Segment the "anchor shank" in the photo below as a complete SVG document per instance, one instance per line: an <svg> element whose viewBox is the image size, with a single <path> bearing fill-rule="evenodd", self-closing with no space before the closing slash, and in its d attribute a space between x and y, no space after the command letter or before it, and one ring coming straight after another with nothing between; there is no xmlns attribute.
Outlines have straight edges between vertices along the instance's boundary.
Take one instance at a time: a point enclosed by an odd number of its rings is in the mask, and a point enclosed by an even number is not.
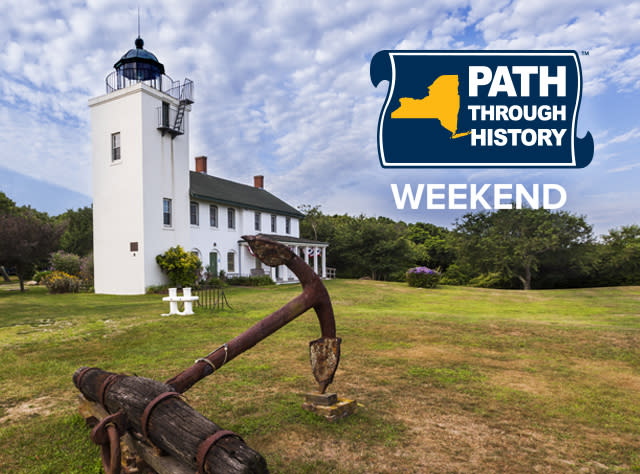
<svg viewBox="0 0 640 474"><path fill-rule="evenodd" d="M311 308L315 309L321 328L322 338L332 339L336 338L336 331L333 310L328 293L317 274L298 256L291 252L287 247L262 237L243 236L261 261L269 265L287 265L299 279L303 288L303 292L292 300L227 343L214 351L181 373L170 379L166 383L174 388L176 392L183 393L200 380L209 375L234 358L254 346L259 342Z"/></svg>
<svg viewBox="0 0 640 474"><path fill-rule="evenodd" d="M284 306L228 342L226 352L223 346L204 358L210 361L218 370L223 365L252 347L312 307L313 303L310 299L308 294L302 293ZM183 393L200 380L213 373L213 367L201 360L165 383L173 387L176 392Z"/></svg>

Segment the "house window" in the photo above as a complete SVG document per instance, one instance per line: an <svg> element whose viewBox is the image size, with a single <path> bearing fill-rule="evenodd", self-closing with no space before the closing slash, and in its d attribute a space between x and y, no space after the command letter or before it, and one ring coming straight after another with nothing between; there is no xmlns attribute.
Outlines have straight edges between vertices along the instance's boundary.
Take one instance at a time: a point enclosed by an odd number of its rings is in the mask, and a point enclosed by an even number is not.
<svg viewBox="0 0 640 474"><path fill-rule="evenodd" d="M165 198L163 198L163 224L166 226L171 226L172 224L172 203L171 199Z"/></svg>
<svg viewBox="0 0 640 474"><path fill-rule="evenodd" d="M197 202L190 202L190 221L191 225L199 226L199 206Z"/></svg>
<svg viewBox="0 0 640 474"><path fill-rule="evenodd" d="M228 209L227 215L228 219L228 228L231 229L235 229L235 209L229 208Z"/></svg>
<svg viewBox="0 0 640 474"><path fill-rule="evenodd" d="M210 205L210 209L209 207L210 213L210 226L213 227L218 227L218 207L215 205Z"/></svg>
<svg viewBox="0 0 640 474"><path fill-rule="evenodd" d="M111 136L111 145L112 153L111 157L113 162L119 161L121 159L120 142L120 132L116 132L118 133L113 133Z"/></svg>
<svg viewBox="0 0 640 474"><path fill-rule="evenodd" d="M254 227L256 231L260 231L261 229L261 213L259 212L255 212L254 225Z"/></svg>
<svg viewBox="0 0 640 474"><path fill-rule="evenodd" d="M231 251L227 253L227 273L234 273L235 271L235 253Z"/></svg>
<svg viewBox="0 0 640 474"><path fill-rule="evenodd" d="M277 233L277 216L274 214L272 214L271 217L271 232L273 233Z"/></svg>
<svg viewBox="0 0 640 474"><path fill-rule="evenodd" d="M286 234L290 234L291 232L291 221L290 217L286 217L285 228Z"/></svg>

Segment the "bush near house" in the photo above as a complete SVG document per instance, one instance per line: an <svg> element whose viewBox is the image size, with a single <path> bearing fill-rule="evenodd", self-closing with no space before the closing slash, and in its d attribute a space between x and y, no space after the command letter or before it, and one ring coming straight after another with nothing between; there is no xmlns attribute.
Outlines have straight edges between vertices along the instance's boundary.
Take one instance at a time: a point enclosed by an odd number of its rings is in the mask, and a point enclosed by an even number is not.
<svg viewBox="0 0 640 474"><path fill-rule="evenodd" d="M81 280L77 276L71 275L61 271L54 271L42 279L50 292L51 293L55 294L58 293L75 293L79 292Z"/></svg>
<svg viewBox="0 0 640 474"><path fill-rule="evenodd" d="M202 265L197 256L191 253L186 252L180 245L169 249L163 254L156 256L156 261L162 270L167 274L172 286L190 287L195 285L200 276Z"/></svg>
<svg viewBox="0 0 640 474"><path fill-rule="evenodd" d="M263 275L261 276L245 276L231 277L226 279L226 281L229 285L238 286L267 286L275 284L271 277L267 275Z"/></svg>
<svg viewBox="0 0 640 474"><path fill-rule="evenodd" d="M227 281L220 278L214 277L209 277L211 278L204 279L199 283L200 287L223 288L227 286Z"/></svg>
<svg viewBox="0 0 640 474"><path fill-rule="evenodd" d="M51 269L55 271L62 272L70 275L79 276L81 269L81 257L75 254L69 253L62 250L60 250L51 254L50 261Z"/></svg>
<svg viewBox="0 0 640 474"><path fill-rule="evenodd" d="M409 285L413 287L428 288L435 288L438 284L440 280L440 274L438 271L425 267L415 267L408 270L406 274L406 279Z"/></svg>
<svg viewBox="0 0 640 474"><path fill-rule="evenodd" d="M89 286L93 286L94 280L94 267L93 252L90 252L89 254L81 258L80 263L80 267L79 276L83 281L85 285Z"/></svg>

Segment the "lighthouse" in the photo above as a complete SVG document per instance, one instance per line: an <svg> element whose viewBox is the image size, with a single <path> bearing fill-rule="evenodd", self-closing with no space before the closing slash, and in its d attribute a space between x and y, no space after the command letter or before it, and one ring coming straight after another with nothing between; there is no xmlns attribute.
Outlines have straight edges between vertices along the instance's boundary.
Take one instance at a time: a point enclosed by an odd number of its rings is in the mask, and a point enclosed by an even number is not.
<svg viewBox="0 0 640 474"><path fill-rule="evenodd" d="M114 70L105 78L106 94L89 100L91 126L93 201L94 269L95 292L109 294L143 294L148 286L163 284L166 280L155 260L155 256L178 244L188 249L190 241L189 208L189 117L193 101L193 82L187 79L182 82L172 80L154 54L145 49L143 39L138 36L133 47L114 64Z"/></svg>

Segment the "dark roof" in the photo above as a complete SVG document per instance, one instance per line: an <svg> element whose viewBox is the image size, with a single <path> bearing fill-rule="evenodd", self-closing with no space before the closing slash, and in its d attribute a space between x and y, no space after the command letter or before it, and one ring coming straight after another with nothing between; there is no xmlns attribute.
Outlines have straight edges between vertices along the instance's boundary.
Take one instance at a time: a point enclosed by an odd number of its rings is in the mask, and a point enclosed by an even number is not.
<svg viewBox="0 0 640 474"><path fill-rule="evenodd" d="M260 233L258 236L266 237L272 240L280 242L290 243L313 244L324 245L328 245L328 242L324 242L307 239L295 237L288 235L264 234ZM240 241L244 243L244 240Z"/></svg>
<svg viewBox="0 0 640 474"><path fill-rule="evenodd" d="M139 36L135 41L136 48L131 49L124 54L119 61L114 64L114 69L119 69L125 65L133 63L138 64L142 63L148 65L148 67L158 74L163 74L165 73L163 64L160 63L155 55L143 48L144 42Z"/></svg>
<svg viewBox="0 0 640 474"><path fill-rule="evenodd" d="M298 218L303 218L304 214L267 191L262 189L197 172L190 171L190 196L193 198L233 206L267 212L271 212Z"/></svg>

